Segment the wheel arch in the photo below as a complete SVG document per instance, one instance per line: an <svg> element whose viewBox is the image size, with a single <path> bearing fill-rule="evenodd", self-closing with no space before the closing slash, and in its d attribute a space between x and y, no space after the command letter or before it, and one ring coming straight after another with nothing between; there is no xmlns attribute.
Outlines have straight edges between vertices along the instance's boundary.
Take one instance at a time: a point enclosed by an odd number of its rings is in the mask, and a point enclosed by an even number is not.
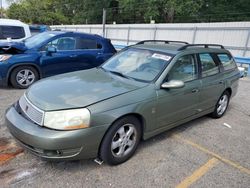
<svg viewBox="0 0 250 188"><path fill-rule="evenodd" d="M18 67L26 66L30 66L34 68L35 68L38 73L38 77L39 75L38 79L40 79L42 76L41 70L40 69L36 64L32 63L21 63L23 64L18 64L11 66L12 67L8 70L7 77L7 81L9 85L10 83L10 76L14 69Z"/></svg>
<svg viewBox="0 0 250 188"><path fill-rule="evenodd" d="M125 117L131 116L137 118L138 121L139 119L141 130L141 136L140 140L144 139L143 138L143 134L145 129L146 124L146 120L145 119L141 114L137 113L133 113L135 112L131 113L124 114L115 119L111 124L104 134L98 148L98 156L100 156L100 149L102 145L104 139L108 132L114 124L115 123L121 119Z"/></svg>
<svg viewBox="0 0 250 188"><path fill-rule="evenodd" d="M224 92L227 91L230 95L231 97L232 93L232 89L229 87L227 87L224 91Z"/></svg>

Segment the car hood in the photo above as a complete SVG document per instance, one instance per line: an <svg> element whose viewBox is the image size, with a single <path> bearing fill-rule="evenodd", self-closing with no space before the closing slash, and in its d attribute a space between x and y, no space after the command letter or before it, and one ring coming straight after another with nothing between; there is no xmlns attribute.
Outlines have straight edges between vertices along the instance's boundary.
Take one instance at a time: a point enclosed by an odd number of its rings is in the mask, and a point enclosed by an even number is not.
<svg viewBox="0 0 250 188"><path fill-rule="evenodd" d="M129 92L146 86L148 84L120 77L111 73L105 71L101 69L96 68L92 69L63 74L45 79L36 83L30 87L26 93L26 95L30 102L39 108L45 111L49 111L65 109L78 108L85 107L109 98Z"/></svg>
<svg viewBox="0 0 250 188"><path fill-rule="evenodd" d="M4 42L0 43L0 54L17 54L22 53L27 50L27 48L23 42Z"/></svg>

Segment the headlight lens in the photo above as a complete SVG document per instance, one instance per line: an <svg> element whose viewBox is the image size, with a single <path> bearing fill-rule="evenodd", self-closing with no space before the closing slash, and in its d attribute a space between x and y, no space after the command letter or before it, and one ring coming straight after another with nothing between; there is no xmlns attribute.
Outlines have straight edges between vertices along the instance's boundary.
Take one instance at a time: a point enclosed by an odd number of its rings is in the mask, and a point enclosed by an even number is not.
<svg viewBox="0 0 250 188"><path fill-rule="evenodd" d="M0 55L0 62L3 61L4 61L8 60L11 56L12 55Z"/></svg>
<svg viewBox="0 0 250 188"><path fill-rule="evenodd" d="M90 113L88 109L85 108L83 109L65 110L61 111L45 112L44 121L44 126L46 126L46 127L58 130L69 130L80 129L89 127L90 119Z"/></svg>

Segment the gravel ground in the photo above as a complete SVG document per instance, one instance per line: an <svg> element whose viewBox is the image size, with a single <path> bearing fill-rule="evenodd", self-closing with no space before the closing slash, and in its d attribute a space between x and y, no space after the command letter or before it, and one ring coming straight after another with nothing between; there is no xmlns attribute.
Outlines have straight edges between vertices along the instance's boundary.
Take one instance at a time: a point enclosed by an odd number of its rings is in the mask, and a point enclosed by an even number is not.
<svg viewBox="0 0 250 188"><path fill-rule="evenodd" d="M7 88L0 89L0 159L7 153L14 153L10 160L4 163L0 163L0 187L77 187L175 187L180 184L180 187L185 187L185 179L189 178L188 182L192 182L191 187L249 187L250 183L250 113L250 79L246 78L240 80L240 85L238 93L231 101L228 111L224 117L220 119L212 119L206 116L190 122L141 143L134 157L122 165L112 167L105 164L99 166L91 160L86 160L70 162L62 162L56 163L44 161L21 149L12 138L4 124L4 113L7 107L19 98L24 91ZM212 165L209 160L214 158L217 162ZM206 163L210 167L206 169ZM223 124L227 123L229 127Z"/></svg>

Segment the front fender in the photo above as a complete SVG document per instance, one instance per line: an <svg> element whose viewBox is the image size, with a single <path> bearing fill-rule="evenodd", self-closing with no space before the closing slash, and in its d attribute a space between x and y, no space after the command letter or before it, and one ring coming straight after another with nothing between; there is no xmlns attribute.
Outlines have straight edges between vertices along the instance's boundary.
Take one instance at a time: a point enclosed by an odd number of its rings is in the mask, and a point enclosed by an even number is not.
<svg viewBox="0 0 250 188"><path fill-rule="evenodd" d="M112 125L115 121L124 116L129 115L135 115L140 116L143 120L143 129L144 133L154 130L154 126L156 125L156 94L154 89L154 85L150 86L145 87L147 88L142 88L135 91L129 92L109 99L87 107L91 113L91 126L100 126L106 124Z"/></svg>
<svg viewBox="0 0 250 188"><path fill-rule="evenodd" d="M25 54L13 55L11 58L8 63L9 64L8 66L7 77L9 80L9 77L13 69L19 66L32 66L36 68L38 72L40 77L42 77L42 73L41 69L39 65L39 60L41 56L39 53L23 53Z"/></svg>

